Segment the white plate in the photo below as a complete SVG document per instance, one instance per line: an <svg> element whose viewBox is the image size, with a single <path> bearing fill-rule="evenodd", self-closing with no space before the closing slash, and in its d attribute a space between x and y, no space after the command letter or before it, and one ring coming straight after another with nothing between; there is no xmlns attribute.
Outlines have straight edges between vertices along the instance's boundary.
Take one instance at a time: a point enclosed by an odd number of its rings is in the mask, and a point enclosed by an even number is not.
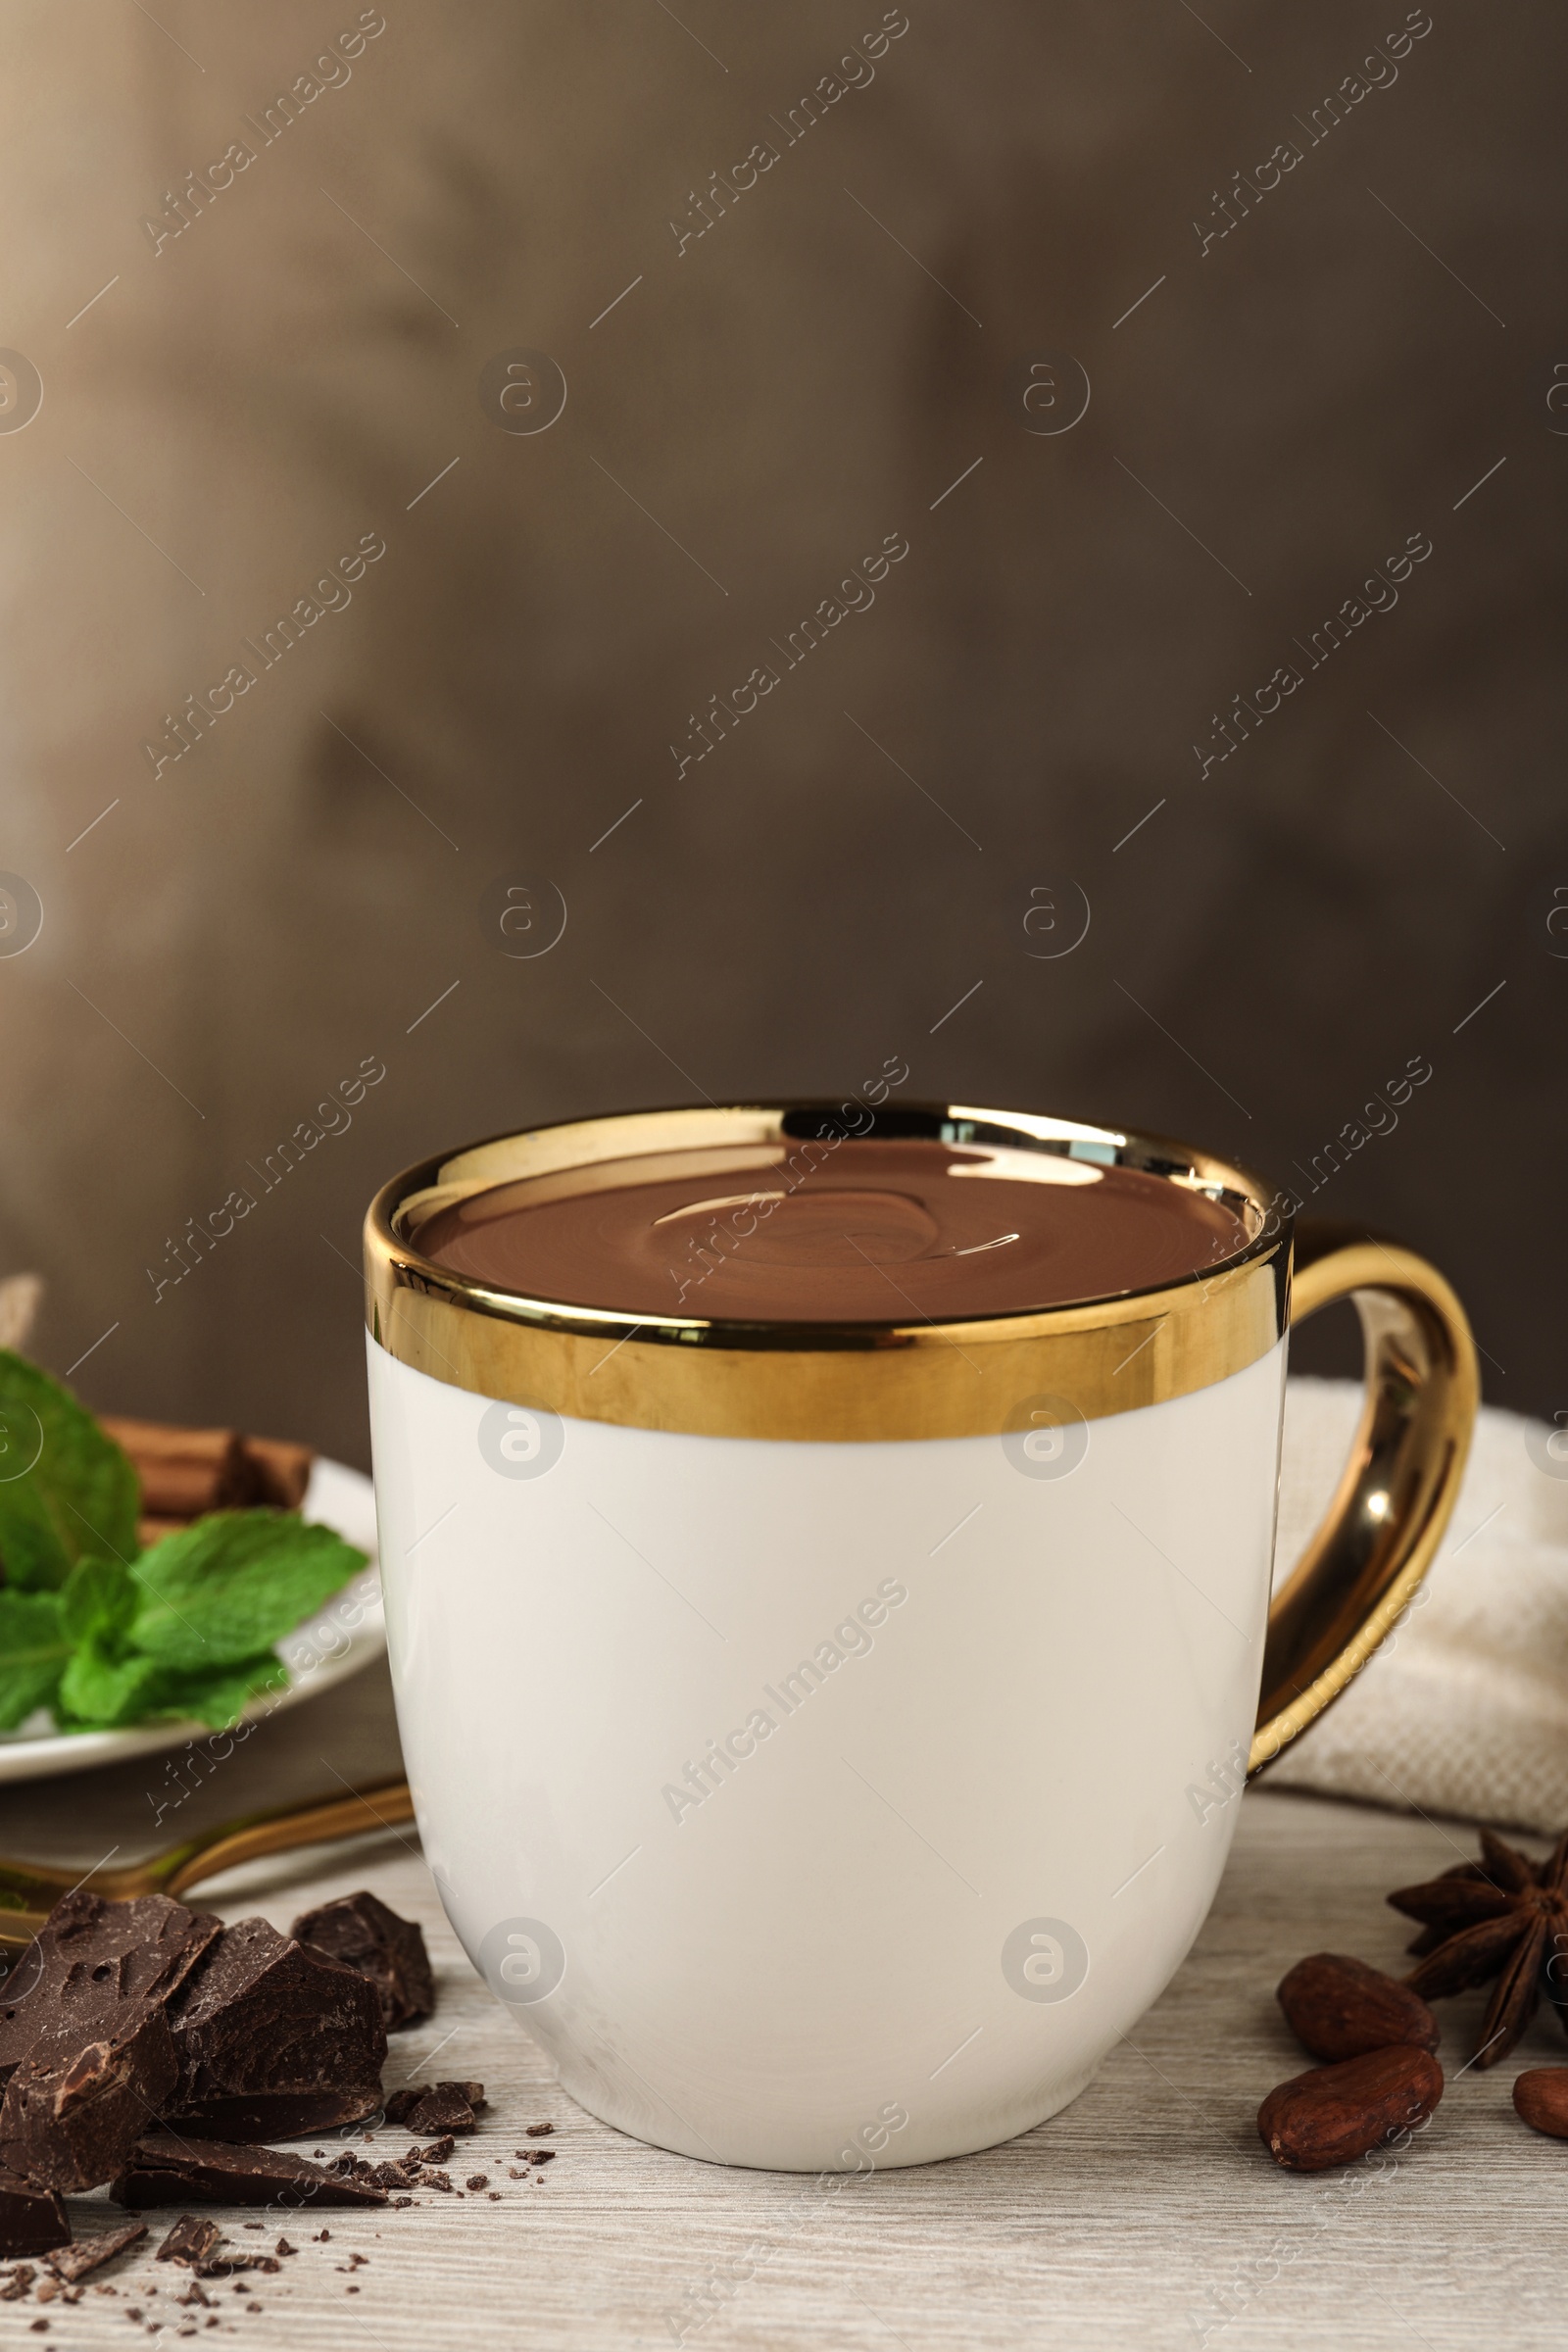
<svg viewBox="0 0 1568 2352"><path fill-rule="evenodd" d="M336 1462L319 1458L314 1466L301 1513L307 1521L326 1525L368 1555L368 1564L316 1616L274 1645L291 1674L286 1687L260 1694L244 1711L242 1722L254 1722L327 1689L355 1673L385 1650L386 1636L377 1566L377 1543L373 1489L369 1478ZM0 1783L79 1771L182 1745L187 1741L233 1740L234 1733L217 1734L201 1723L169 1721L141 1728L62 1734L24 1728L0 1737Z"/></svg>

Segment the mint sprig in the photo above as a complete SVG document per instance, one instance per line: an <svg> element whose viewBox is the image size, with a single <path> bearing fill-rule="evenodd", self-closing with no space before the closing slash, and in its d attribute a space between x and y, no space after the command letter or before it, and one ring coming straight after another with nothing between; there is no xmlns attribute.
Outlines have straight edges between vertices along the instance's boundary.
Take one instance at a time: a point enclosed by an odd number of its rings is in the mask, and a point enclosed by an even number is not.
<svg viewBox="0 0 1568 2352"><path fill-rule="evenodd" d="M0 1350L0 1564L6 1588L15 1591L54 1591L62 1588L77 1560L90 1552L128 1562L137 1551L138 1481L129 1458L65 1388L12 1350Z"/></svg>
<svg viewBox="0 0 1568 2352"><path fill-rule="evenodd" d="M272 1645L313 1614L365 1564L365 1555L328 1529L267 1509L213 1512L139 1551L136 1535L139 1495L134 1467L70 1394L22 1358L0 1350L0 1731L13 1730L38 1708L48 1706L63 1729L104 1729L146 1721L194 1718L220 1729L235 1720L251 1697L289 1679Z"/></svg>

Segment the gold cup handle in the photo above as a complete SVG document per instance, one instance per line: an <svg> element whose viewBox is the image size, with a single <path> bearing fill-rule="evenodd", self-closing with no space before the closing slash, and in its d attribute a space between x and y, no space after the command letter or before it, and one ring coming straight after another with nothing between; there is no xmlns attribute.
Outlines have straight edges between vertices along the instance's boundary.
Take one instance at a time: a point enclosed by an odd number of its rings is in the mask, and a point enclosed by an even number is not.
<svg viewBox="0 0 1568 2352"><path fill-rule="evenodd" d="M1364 1339L1366 1395L1356 1435L1329 1512L1270 1606L1258 1716L1249 1763L1250 1778L1259 1773L1345 1690L1408 1606L1437 1551L1457 1495L1474 1427L1480 1388L1475 1350L1463 1309L1446 1280L1416 1254L1346 1228L1307 1221L1296 1229L1290 1324L1348 1295L1358 1310Z"/></svg>

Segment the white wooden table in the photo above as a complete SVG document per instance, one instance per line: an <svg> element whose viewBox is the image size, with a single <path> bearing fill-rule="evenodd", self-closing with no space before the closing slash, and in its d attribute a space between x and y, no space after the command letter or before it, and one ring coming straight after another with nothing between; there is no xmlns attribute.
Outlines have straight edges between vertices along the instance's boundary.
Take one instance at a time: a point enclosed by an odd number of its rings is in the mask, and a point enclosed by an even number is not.
<svg viewBox="0 0 1568 2352"><path fill-rule="evenodd" d="M439 1979L438 2014L393 2042L388 2087L424 2071L484 2080L491 2103L476 2138L459 2144L453 2180L482 2171L503 2195L426 2196L409 2211L330 2212L287 2225L299 2254L242 2295L215 2286L220 2325L173 2302L185 2279L141 2249L107 2274L117 2295L88 2294L75 2306L0 2303L0 2337L65 2347L122 2345L199 2322L201 2338L315 2352L392 2352L403 2347L702 2345L898 2352L1223 2344L1228 2352L1303 2347L1561 2347L1568 2335L1568 2147L1528 2132L1511 2114L1510 2082L1522 2065L1568 2061L1559 2028L1539 2023L1514 2062L1452 2080L1469 2049L1480 1999L1445 2005L1446 2098L1404 2156L1311 2180L1281 2175L1261 2151L1252 2117L1265 2090L1306 2063L1279 2020L1272 1988L1294 1958L1326 1947L1391 1965L1403 1947L1383 1894L1475 1850L1466 1829L1257 1789L1244 1800L1234 1854L1212 1916L1175 1983L1073 2107L1024 2138L975 2157L824 2187L808 2178L718 2169L646 2147L588 2118L555 2085L545 2056L497 2007L456 1944L415 1845L402 1839L263 1865L203 1897L232 1917L258 1908L282 1927L305 1904L364 1884L423 1926ZM163 1824L165 1837L195 1823L397 1769L384 1677L379 1672L276 1721ZM164 1770L142 1766L6 1792L4 1849L94 1861L115 1841L143 1844ZM559 2151L535 2178L509 2180L514 2148ZM238 2245L270 2245L233 2215L224 2222ZM553 2139L527 2140L524 2126L553 2121Z"/></svg>

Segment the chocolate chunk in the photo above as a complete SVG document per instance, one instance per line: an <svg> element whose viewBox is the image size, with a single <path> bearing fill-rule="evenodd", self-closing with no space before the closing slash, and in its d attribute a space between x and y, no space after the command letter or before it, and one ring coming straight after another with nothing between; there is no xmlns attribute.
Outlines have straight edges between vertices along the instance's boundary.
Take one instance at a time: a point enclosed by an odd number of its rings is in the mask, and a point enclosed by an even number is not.
<svg viewBox="0 0 1568 2352"><path fill-rule="evenodd" d="M270 2148L240 2148L228 2142L193 2140L155 2131L138 2141L122 2176L111 2184L110 2196L124 2209L139 2210L161 2205L210 2204L222 2206L380 2205L387 2201L384 2189L325 2172L303 2158Z"/></svg>
<svg viewBox="0 0 1568 2352"><path fill-rule="evenodd" d="M534 2167L541 2167L556 2159L558 2151L551 2149L539 2149L531 2152L528 2160Z"/></svg>
<svg viewBox="0 0 1568 2352"><path fill-rule="evenodd" d="M193 2266L208 2258L217 2248L220 2234L219 2226L212 2221L185 2213L173 2225L157 2250L157 2260L174 2261Z"/></svg>
<svg viewBox="0 0 1568 2352"><path fill-rule="evenodd" d="M99 2232L94 2236L75 2243L51 2255L48 2266L60 2279L72 2284L93 2271L101 2268L147 2234L146 2224L135 2223Z"/></svg>
<svg viewBox="0 0 1568 2352"><path fill-rule="evenodd" d="M395 2032L431 2014L435 2003L434 1979L419 1926L396 1915L371 1892L364 1889L300 1915L289 1931L298 1941L356 1971L375 1987L386 2032Z"/></svg>
<svg viewBox="0 0 1568 2352"><path fill-rule="evenodd" d="M483 2083L471 2082L441 2082L431 2085L406 2085L386 2101L385 2113L389 2123L408 2124L412 2130L463 2134L470 2133L476 2129L475 2110L486 2105Z"/></svg>
<svg viewBox="0 0 1568 2352"><path fill-rule="evenodd" d="M9 1977L0 2006L0 2087L46 2031L74 2021L81 2025L83 2040L90 2038L103 2018L130 2000L169 2001L220 1933L218 1919L158 1895L119 1903L80 1889L61 1899Z"/></svg>
<svg viewBox="0 0 1568 2352"><path fill-rule="evenodd" d="M37 2274L30 2265L20 2263L13 2270L0 2289L0 2300L20 2300L24 2298Z"/></svg>
<svg viewBox="0 0 1568 2352"><path fill-rule="evenodd" d="M264 2253L248 2254L218 2253L205 2258L195 2265L199 2278L231 2278L237 2274L258 2272L274 2274L280 2271L282 2265L275 2256Z"/></svg>
<svg viewBox="0 0 1568 2352"><path fill-rule="evenodd" d="M555 2127L551 2121L538 2124L532 2125L525 2128L525 2136L536 2137L554 2134Z"/></svg>
<svg viewBox="0 0 1568 2352"><path fill-rule="evenodd" d="M386 2040L375 1990L363 1977L284 1936L258 1916L225 1928L170 2011L179 2064L179 2085L167 2120L207 2136L251 2141L270 2136L299 2135L375 2112Z"/></svg>
<svg viewBox="0 0 1568 2352"><path fill-rule="evenodd" d="M245 2144L303 2137L316 2131L353 2125L379 2111L379 2088L372 2086L360 2090L256 2092L227 2098L188 2099L181 2097L166 2119L186 2132Z"/></svg>
<svg viewBox="0 0 1568 2352"><path fill-rule="evenodd" d="M117 2174L149 2119L163 2110L174 2089L179 2071L167 2018L158 1998L122 2000L97 2020L90 2039L86 2019L76 2015L45 2032L14 2071L0 2105L0 2166L45 2188L63 2192L89 2190Z"/></svg>
<svg viewBox="0 0 1568 2352"><path fill-rule="evenodd" d="M44 2253L71 2243L72 2230L58 2194L0 2170L0 2257Z"/></svg>

